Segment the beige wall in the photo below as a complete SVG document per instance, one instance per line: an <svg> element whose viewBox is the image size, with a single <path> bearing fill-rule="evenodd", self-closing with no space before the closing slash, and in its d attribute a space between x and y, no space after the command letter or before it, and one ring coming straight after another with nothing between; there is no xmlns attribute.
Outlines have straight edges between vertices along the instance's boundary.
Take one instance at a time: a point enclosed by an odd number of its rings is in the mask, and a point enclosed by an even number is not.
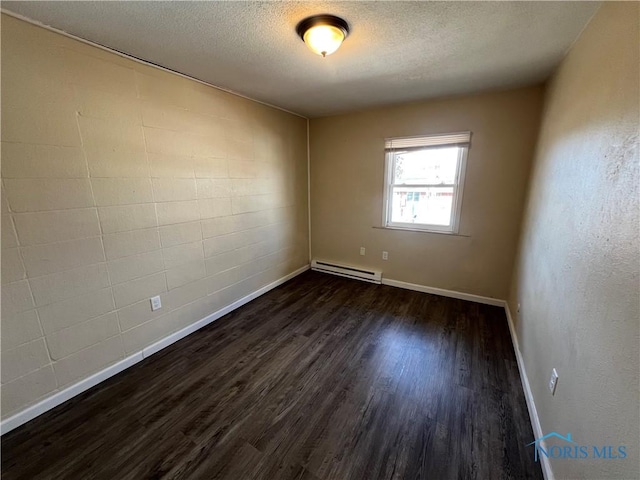
<svg viewBox="0 0 640 480"><path fill-rule="evenodd" d="M313 258L381 269L385 278L503 299L507 297L528 175L537 133L543 93L540 86L516 90L410 104L310 120L311 157L311 226ZM470 129L473 133L468 159L459 236L371 228L382 224L384 153L384 137L456 132ZM381 260L381 251L389 251L389 261ZM359 256L360 246L366 247L366 257Z"/></svg>
<svg viewBox="0 0 640 480"><path fill-rule="evenodd" d="M306 120L104 51L2 15L2 414L3 418L110 365L308 263ZM148 298L160 294L164 308L151 312Z"/></svg>
<svg viewBox="0 0 640 480"><path fill-rule="evenodd" d="M639 4L604 4L576 43L549 86L522 234L521 247L509 303L516 322L519 342L543 431L571 432L575 441L581 444L627 445L629 457L624 461L552 460L556 478L640 478L638 463L639 393L639 330L640 326L639 265L638 141L639 113ZM560 377L555 396L551 396L545 385L554 366ZM521 314L516 315L517 302L522 304Z"/></svg>

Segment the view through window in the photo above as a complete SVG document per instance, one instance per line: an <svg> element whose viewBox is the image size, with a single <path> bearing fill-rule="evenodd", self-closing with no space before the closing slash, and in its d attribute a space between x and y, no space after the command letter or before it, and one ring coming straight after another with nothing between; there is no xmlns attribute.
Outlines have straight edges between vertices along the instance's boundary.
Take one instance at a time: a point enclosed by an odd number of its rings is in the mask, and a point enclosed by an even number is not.
<svg viewBox="0 0 640 480"><path fill-rule="evenodd" d="M470 133L438 136L420 137L387 140L387 164L385 196L385 226L446 232L457 232L462 193L462 184Z"/></svg>

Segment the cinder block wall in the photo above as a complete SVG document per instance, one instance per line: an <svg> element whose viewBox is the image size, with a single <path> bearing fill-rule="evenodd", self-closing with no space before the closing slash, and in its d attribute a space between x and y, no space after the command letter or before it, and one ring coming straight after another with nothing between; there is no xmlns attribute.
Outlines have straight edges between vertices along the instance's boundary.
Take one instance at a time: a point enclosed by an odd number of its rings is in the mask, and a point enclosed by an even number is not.
<svg viewBox="0 0 640 480"><path fill-rule="evenodd" d="M308 248L306 120L119 56L3 15L2 29L2 418L6 417L102 369L307 264ZM152 313L148 298L161 294L163 308Z"/></svg>

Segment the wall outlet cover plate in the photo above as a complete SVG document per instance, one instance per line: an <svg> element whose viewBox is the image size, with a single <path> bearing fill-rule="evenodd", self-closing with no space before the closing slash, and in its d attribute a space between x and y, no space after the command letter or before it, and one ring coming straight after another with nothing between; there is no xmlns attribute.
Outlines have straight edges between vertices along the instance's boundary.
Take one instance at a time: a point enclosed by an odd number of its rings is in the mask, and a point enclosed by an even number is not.
<svg viewBox="0 0 640 480"><path fill-rule="evenodd" d="M548 387L552 395L556 394L555 393L556 388L558 379L558 375L557 370L553 368L549 382Z"/></svg>

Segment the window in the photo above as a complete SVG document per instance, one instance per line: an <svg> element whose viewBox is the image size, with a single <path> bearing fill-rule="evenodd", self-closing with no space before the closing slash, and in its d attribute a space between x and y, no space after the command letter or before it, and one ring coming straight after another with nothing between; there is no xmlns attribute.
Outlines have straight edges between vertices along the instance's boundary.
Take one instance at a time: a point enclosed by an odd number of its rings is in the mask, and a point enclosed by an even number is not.
<svg viewBox="0 0 640 480"><path fill-rule="evenodd" d="M470 142L471 132L450 134L386 139L385 144L386 159L385 176L383 226L387 227L449 233L458 232L467 154Z"/></svg>

